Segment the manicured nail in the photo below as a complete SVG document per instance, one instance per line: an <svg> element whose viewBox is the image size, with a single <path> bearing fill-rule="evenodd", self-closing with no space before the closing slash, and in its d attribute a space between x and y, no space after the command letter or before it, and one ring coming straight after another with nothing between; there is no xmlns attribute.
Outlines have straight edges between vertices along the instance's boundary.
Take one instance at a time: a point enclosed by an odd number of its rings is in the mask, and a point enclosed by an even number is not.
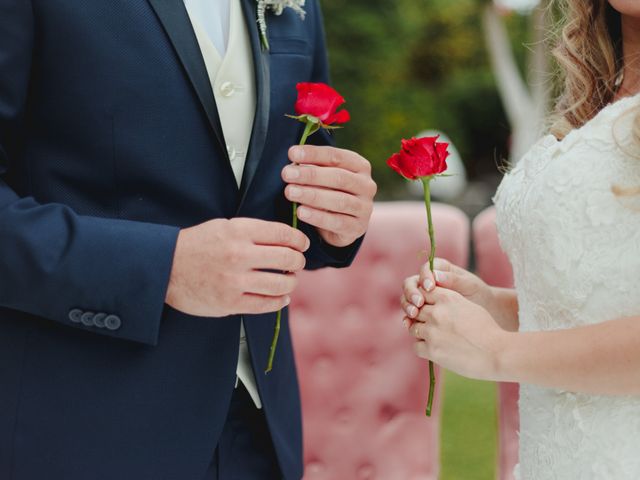
<svg viewBox="0 0 640 480"><path fill-rule="evenodd" d="M305 156L304 149L300 147L292 147L289 152L289 156L290 160L294 162L299 163L303 161Z"/></svg>
<svg viewBox="0 0 640 480"><path fill-rule="evenodd" d="M407 308L407 312L409 316L409 317L414 318L418 315L418 309L415 307L411 305L410 304Z"/></svg>
<svg viewBox="0 0 640 480"><path fill-rule="evenodd" d="M285 305L289 305L291 302L291 298L290 296L286 296L284 299L285 303Z"/></svg>
<svg viewBox="0 0 640 480"><path fill-rule="evenodd" d="M284 176L286 180L293 180L297 179L300 175L299 168L289 166L284 169Z"/></svg>
<svg viewBox="0 0 640 480"><path fill-rule="evenodd" d="M298 208L297 212L300 219L305 220L310 218L310 212L305 208Z"/></svg>
<svg viewBox="0 0 640 480"><path fill-rule="evenodd" d="M434 284L432 280L429 278L427 279L425 279L423 283L423 286L426 291L430 291L434 288Z"/></svg>
<svg viewBox="0 0 640 480"><path fill-rule="evenodd" d="M436 271L438 270L434 271L434 276L436 280L438 283L442 283L446 281L446 273L441 271Z"/></svg>
<svg viewBox="0 0 640 480"><path fill-rule="evenodd" d="M288 190L288 196L292 199L297 199L301 197L302 193L301 189L297 187L291 186Z"/></svg>
<svg viewBox="0 0 640 480"><path fill-rule="evenodd" d="M412 296L412 303L417 307L422 307L423 297L420 295L417 294Z"/></svg>
<svg viewBox="0 0 640 480"><path fill-rule="evenodd" d="M404 317L402 322L404 327L407 328L409 327L409 321L405 318Z"/></svg>

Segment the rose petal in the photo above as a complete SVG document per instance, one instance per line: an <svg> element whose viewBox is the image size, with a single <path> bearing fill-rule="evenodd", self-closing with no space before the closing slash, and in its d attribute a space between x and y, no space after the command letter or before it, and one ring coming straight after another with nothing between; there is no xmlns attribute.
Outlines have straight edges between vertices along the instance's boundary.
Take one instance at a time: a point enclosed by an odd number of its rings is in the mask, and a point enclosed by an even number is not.
<svg viewBox="0 0 640 480"><path fill-rule="evenodd" d="M337 108L346 102L344 98L334 89L328 85L321 83L299 83L297 86L298 94L298 98L295 105L295 110L298 115L308 114L318 118L325 124L330 124L330 121L336 113Z"/></svg>
<svg viewBox="0 0 640 480"><path fill-rule="evenodd" d="M342 110L333 115L324 122L328 125L337 124L335 123L340 124L346 123L351 120L350 119L350 115L348 111L346 110Z"/></svg>

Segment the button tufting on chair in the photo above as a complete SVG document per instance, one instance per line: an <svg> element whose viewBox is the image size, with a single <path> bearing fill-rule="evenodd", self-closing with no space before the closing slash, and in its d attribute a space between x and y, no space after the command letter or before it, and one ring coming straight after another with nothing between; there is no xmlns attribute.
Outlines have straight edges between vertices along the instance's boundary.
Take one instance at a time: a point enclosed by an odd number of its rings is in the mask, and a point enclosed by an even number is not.
<svg viewBox="0 0 640 480"><path fill-rule="evenodd" d="M478 214L473 223L473 239L476 262L476 268L478 275L490 285L507 288L513 286L513 273L508 259L500 246L495 224L495 209L491 207ZM498 383L498 390L499 449L498 458L498 480L514 480L513 470L518 461L518 453L519 443L518 439L519 423L518 405L519 393L518 385L513 383Z"/></svg>
<svg viewBox="0 0 640 480"><path fill-rule="evenodd" d="M359 255L351 268L344 270L325 269L317 272L304 272L292 303L291 325L299 371L303 408L305 455L305 480L436 480L439 472L439 448L440 386L437 391L434 415L430 420L424 416L428 383L427 363L414 356L411 339L402 325L399 298L403 279L418 272L419 265L425 262L428 243L424 205L420 202L376 203L370 228ZM437 239L437 254L459 265L467 267L470 224L465 214L453 207L435 204L433 210Z"/></svg>

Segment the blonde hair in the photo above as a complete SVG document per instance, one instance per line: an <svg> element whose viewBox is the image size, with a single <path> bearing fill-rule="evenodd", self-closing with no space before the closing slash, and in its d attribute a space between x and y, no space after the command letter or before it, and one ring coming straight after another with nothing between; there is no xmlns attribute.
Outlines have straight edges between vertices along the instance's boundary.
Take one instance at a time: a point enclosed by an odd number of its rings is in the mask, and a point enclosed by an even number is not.
<svg viewBox="0 0 640 480"><path fill-rule="evenodd" d="M622 72L622 55L620 15L612 9L606 0L556 0L563 15L563 25L554 55L560 66L563 83L563 90L556 106L556 118L551 131L559 138L563 138L570 131L583 125L614 99L617 89L616 83Z"/></svg>
<svg viewBox="0 0 640 480"><path fill-rule="evenodd" d="M553 4L559 6L564 22L553 54L561 68L562 92L557 102L550 132L559 139L563 138L571 131L582 126L594 117L597 113L614 100L622 78L624 66L623 62L621 16L606 0L553 0ZM633 113L633 136L640 147L640 107ZM618 196L636 195L640 193L640 187L629 188L613 186L612 191Z"/></svg>

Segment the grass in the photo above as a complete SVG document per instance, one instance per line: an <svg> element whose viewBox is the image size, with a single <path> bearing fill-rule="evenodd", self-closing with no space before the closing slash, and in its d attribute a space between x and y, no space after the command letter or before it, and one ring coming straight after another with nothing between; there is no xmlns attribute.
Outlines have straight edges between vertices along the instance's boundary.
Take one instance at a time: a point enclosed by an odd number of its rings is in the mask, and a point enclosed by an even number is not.
<svg viewBox="0 0 640 480"><path fill-rule="evenodd" d="M496 476L497 438L496 385L490 382L482 382L467 379L446 371L445 379L441 442L441 473L440 480L494 480Z"/></svg>

